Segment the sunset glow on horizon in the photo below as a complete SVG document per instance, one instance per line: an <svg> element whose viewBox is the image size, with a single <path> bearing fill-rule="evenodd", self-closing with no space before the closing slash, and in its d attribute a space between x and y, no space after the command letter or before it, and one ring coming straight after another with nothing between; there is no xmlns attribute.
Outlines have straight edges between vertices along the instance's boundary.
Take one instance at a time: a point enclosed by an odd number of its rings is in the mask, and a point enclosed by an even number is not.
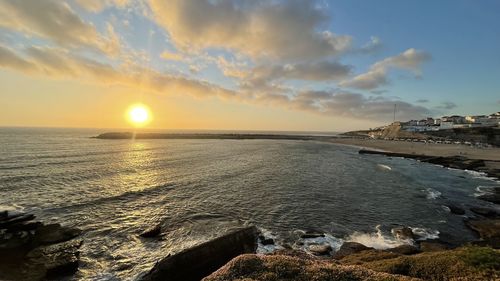
<svg viewBox="0 0 500 281"><path fill-rule="evenodd" d="M499 108L500 71L498 51L500 42L495 26L500 26L499 1L416 1L405 3L387 0L358 2L349 0L330 1L162 0L109 0L26 1L0 0L0 126L34 126L120 128L130 125L130 120L123 117L124 108L138 100L147 102L155 112L154 122L133 122L149 128L170 129L341 131L377 127L393 121L395 104L397 108L396 120L406 120L457 114L464 115L490 114Z"/></svg>

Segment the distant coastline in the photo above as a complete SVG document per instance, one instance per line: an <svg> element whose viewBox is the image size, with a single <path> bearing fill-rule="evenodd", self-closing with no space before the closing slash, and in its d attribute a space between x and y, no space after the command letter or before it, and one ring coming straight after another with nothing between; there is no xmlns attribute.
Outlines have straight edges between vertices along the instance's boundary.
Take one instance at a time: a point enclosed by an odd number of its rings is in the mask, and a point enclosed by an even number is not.
<svg viewBox="0 0 500 281"><path fill-rule="evenodd" d="M333 138L333 136L306 135L290 134L282 134L238 133L143 133L121 132L107 132L94 137L92 138L103 139L233 139L237 140L242 139L266 139L289 140L325 140Z"/></svg>
<svg viewBox="0 0 500 281"><path fill-rule="evenodd" d="M442 166L460 169L473 170L479 172L486 173L488 176L500 179L500 148L496 147L483 148L460 144L430 143L397 141L355 137L347 135L332 136L283 134L237 133L145 133L120 132L106 132L92 138L109 140L132 139L210 139L233 140L287 140L310 141L318 141L358 147L360 150L369 149L380 151L387 156L394 156L395 153L401 157L417 159L423 162L437 161L435 160L426 161L426 159L442 158L440 161ZM468 164L471 160L475 161L473 166Z"/></svg>

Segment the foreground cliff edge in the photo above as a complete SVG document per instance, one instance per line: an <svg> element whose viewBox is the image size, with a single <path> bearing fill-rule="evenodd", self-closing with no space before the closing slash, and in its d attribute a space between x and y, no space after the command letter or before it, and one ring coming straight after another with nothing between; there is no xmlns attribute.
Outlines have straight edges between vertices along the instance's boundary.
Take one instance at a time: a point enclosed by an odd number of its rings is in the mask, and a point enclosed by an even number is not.
<svg viewBox="0 0 500 281"><path fill-rule="evenodd" d="M355 242L345 242L338 251L318 252L316 256L298 250L286 249L267 254L255 254L259 240L263 242L263 238L254 226L250 226L233 231L220 237L181 252L175 255L166 257L160 261L147 273L138 280L145 281L165 280L174 281L220 281L237 280L246 281L257 280L261 281L292 280L304 281L309 280L321 281L350 280L372 280L498 280L500 276L500 251L487 247L467 245L452 249L443 244L428 242L412 245L405 245L385 250L377 250Z"/></svg>

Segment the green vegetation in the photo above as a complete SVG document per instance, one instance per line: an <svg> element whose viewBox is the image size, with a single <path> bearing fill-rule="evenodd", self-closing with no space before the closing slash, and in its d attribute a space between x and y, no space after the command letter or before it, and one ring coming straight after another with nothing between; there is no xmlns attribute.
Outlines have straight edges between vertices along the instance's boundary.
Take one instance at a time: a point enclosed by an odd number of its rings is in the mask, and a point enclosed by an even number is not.
<svg viewBox="0 0 500 281"><path fill-rule="evenodd" d="M411 256L404 256L392 257L381 251L366 251L351 255L341 260L342 264L357 264L376 271L394 274L399 274L429 280L498 280L500 277L500 252L489 247L468 246L452 250L433 252L427 252Z"/></svg>
<svg viewBox="0 0 500 281"><path fill-rule="evenodd" d="M321 260L307 259L289 256L279 255L260 256L258 255L249 254L237 257L216 272L203 280L206 281L226 281L230 280L235 281L300 281L361 281L365 280L376 281L410 281L415 279L407 277L377 272L358 266L349 266L336 264L333 260Z"/></svg>

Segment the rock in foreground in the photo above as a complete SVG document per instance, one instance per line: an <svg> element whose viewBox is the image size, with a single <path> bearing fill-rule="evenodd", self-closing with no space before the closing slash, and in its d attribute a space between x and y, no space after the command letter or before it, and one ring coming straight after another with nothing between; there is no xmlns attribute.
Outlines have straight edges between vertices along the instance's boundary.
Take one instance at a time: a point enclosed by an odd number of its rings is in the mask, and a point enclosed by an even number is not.
<svg viewBox="0 0 500 281"><path fill-rule="evenodd" d="M306 260L296 257L281 255L274 255L262 256L251 254L246 254L236 258L209 276L203 279L203 281L228 281L232 280L247 281L252 281L256 280L263 281L272 281L277 280L284 281L293 280L304 281L308 280L323 281L348 280L352 281L363 280L377 281L418 280L413 278L377 272L357 266L345 266L336 264L332 261L316 260Z"/></svg>
<svg viewBox="0 0 500 281"><path fill-rule="evenodd" d="M157 263L150 272L143 276L141 280L146 281L162 280L177 281L198 281L210 274L225 264L236 256L247 253L255 253L257 246L258 231L254 226L241 229L186 250L175 255L167 257Z"/></svg>
<svg viewBox="0 0 500 281"><path fill-rule="evenodd" d="M77 270L79 259L79 249L83 241L78 239L73 239L82 233L79 229L61 226L60 224L50 224L46 225L38 221L34 221L35 216L31 214L4 211L0 213L0 280L43 280L46 278L54 278L73 273Z"/></svg>

